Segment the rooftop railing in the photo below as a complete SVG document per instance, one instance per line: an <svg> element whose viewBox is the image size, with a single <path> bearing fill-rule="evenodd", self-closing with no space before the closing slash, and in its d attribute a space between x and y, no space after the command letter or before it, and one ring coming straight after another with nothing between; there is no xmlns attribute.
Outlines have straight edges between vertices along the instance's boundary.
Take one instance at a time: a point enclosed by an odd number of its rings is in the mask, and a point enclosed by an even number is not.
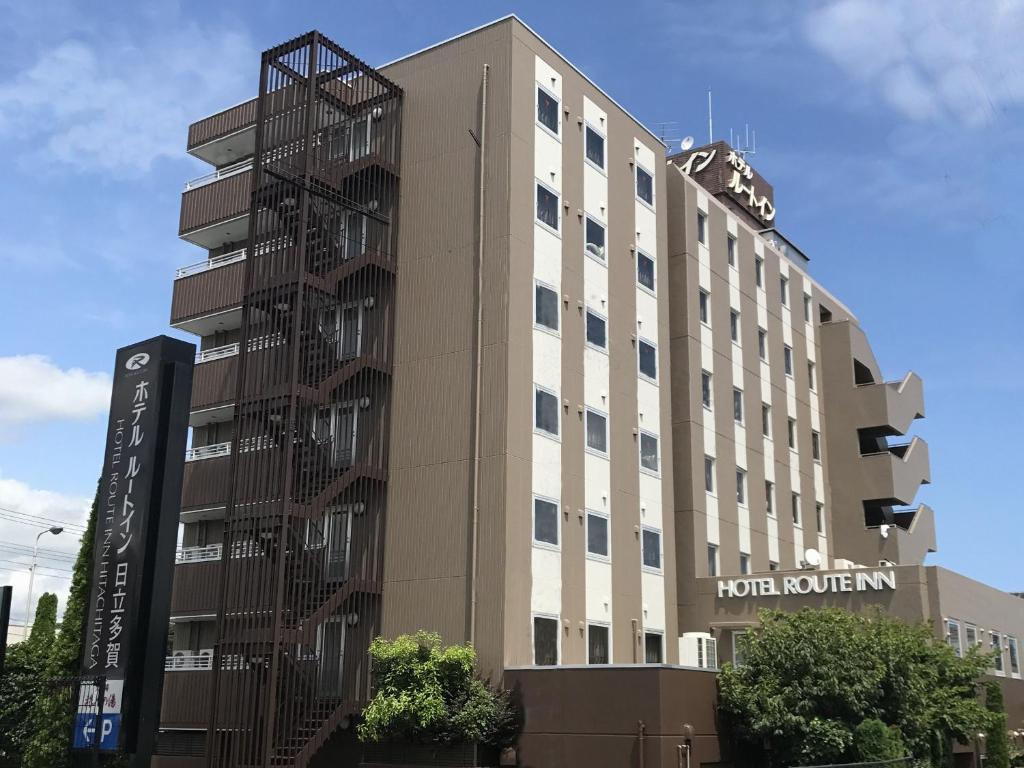
<svg viewBox="0 0 1024 768"><path fill-rule="evenodd" d="M253 160L250 158L234 164L220 168L213 172L186 182L184 190L186 192L250 170L253 168Z"/></svg>
<svg viewBox="0 0 1024 768"><path fill-rule="evenodd" d="M239 342L230 344L197 352L195 359L195 363L197 364L234 356L239 353Z"/></svg>
<svg viewBox="0 0 1024 768"><path fill-rule="evenodd" d="M185 461L189 462L230 455L232 445L230 441L222 443L192 448L186 450Z"/></svg>
<svg viewBox="0 0 1024 768"><path fill-rule="evenodd" d="M243 248L221 255L208 258L208 259L176 270L175 279L178 279L241 261L245 259L247 255L246 249Z"/></svg>
<svg viewBox="0 0 1024 768"><path fill-rule="evenodd" d="M221 559L223 547L222 543L217 543L209 545L203 546L184 547L177 550L175 561L178 564L204 562L216 561Z"/></svg>

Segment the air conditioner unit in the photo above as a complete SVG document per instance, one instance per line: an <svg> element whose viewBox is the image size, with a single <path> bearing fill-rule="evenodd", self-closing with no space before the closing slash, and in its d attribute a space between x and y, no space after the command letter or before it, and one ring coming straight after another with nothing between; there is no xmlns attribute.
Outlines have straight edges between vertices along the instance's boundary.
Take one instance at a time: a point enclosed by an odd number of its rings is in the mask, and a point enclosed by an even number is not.
<svg viewBox="0 0 1024 768"><path fill-rule="evenodd" d="M679 651L680 663L684 666L694 667L702 669L718 669L717 641L710 633L692 632L685 633L679 639Z"/></svg>
<svg viewBox="0 0 1024 768"><path fill-rule="evenodd" d="M585 247L587 251L596 256L603 259L604 255L604 247L593 243L587 243Z"/></svg>
<svg viewBox="0 0 1024 768"><path fill-rule="evenodd" d="M203 657L212 657L215 649L209 648L205 649L200 649L199 655Z"/></svg>
<svg viewBox="0 0 1024 768"><path fill-rule="evenodd" d="M845 559L838 558L834 560L834 564L833 566L834 570L848 570L856 568L858 566L852 561Z"/></svg>

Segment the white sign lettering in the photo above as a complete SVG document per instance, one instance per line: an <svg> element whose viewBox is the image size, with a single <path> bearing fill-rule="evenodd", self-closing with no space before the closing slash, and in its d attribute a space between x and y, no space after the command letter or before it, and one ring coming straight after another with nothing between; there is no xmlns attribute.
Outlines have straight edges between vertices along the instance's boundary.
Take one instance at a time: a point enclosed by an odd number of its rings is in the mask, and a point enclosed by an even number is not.
<svg viewBox="0 0 1024 768"><path fill-rule="evenodd" d="M740 598L770 596L839 593L892 591L896 590L896 575L894 570L884 571L857 571L826 573L812 572L778 577L774 576L764 576L717 580L718 598Z"/></svg>
<svg viewBox="0 0 1024 768"><path fill-rule="evenodd" d="M746 202L747 206L755 211L762 221L769 222L775 218L776 213L774 207L765 195L758 196L752 183L745 183L753 180L753 170L742 155L734 151L729 151L725 161L732 167L732 174L726 188ZM692 176L705 170L717 156L717 148L708 150L698 150L692 153L680 167L683 172Z"/></svg>

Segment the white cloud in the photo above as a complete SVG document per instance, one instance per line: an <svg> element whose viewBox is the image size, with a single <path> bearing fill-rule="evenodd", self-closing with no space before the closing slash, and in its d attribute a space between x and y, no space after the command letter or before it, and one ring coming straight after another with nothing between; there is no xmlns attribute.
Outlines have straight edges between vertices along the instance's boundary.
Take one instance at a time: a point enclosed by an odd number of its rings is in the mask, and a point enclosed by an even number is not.
<svg viewBox="0 0 1024 768"><path fill-rule="evenodd" d="M111 377L106 373L88 372L79 368L62 369L41 354L0 357L0 434L8 427L34 422L53 420L89 420L108 410L111 388Z"/></svg>
<svg viewBox="0 0 1024 768"><path fill-rule="evenodd" d="M1024 68L1020 64L1019 41L1024 34L1024 0L1001 0L985 3L983 8L968 2L933 3L929 0L832 0L808 14L803 28L810 43L865 89L911 120L952 121L962 126L977 127L992 123L1004 109L1024 104Z"/></svg>

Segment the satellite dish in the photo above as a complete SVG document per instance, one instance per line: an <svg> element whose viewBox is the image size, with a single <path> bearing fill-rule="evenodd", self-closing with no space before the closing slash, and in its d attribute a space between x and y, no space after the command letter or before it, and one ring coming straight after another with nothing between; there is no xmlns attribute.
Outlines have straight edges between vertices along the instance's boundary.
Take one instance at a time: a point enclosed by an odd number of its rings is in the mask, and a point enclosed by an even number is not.
<svg viewBox="0 0 1024 768"><path fill-rule="evenodd" d="M819 551L813 548L805 549L804 557L804 561L810 568L818 568L822 563L822 557Z"/></svg>
<svg viewBox="0 0 1024 768"><path fill-rule="evenodd" d="M879 527L880 534L883 539L888 539L891 525L885 524Z"/></svg>
<svg viewBox="0 0 1024 768"><path fill-rule="evenodd" d="M691 136L687 136L681 140L680 146L682 151L685 151L691 148L694 144L694 138Z"/></svg>

